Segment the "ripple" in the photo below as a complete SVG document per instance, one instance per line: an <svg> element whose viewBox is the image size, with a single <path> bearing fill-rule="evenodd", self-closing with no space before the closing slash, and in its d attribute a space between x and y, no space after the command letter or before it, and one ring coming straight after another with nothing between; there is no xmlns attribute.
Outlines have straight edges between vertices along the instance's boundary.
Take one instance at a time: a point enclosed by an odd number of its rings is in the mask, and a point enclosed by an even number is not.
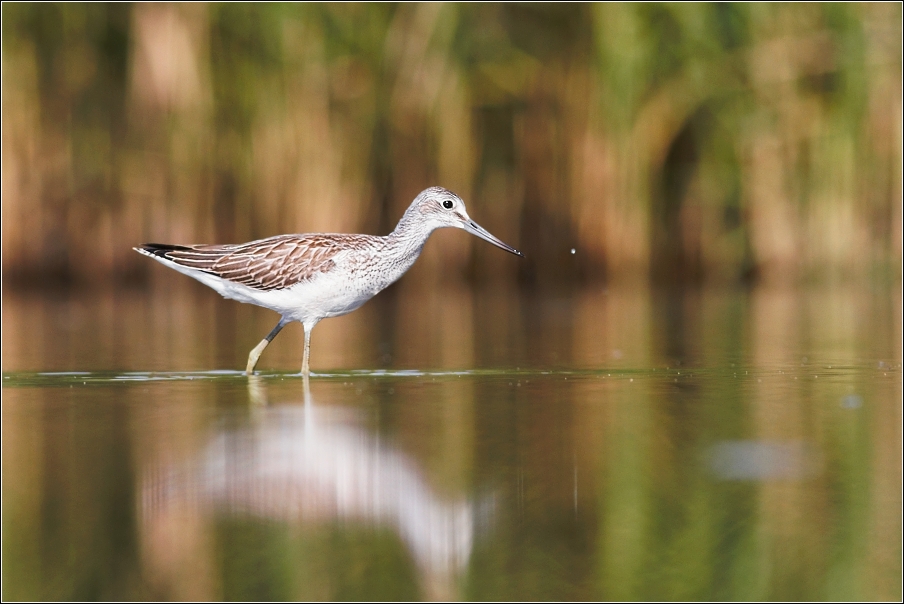
<svg viewBox="0 0 904 604"><path fill-rule="evenodd" d="M315 381L346 380L350 379L399 380L474 378L489 379L592 380L653 381L680 385L689 381L725 378L761 382L772 379L782 381L799 379L814 380L842 378L863 368L855 365L833 365L820 367L818 371L793 365L757 366L745 366L732 364L718 367L656 367L540 368L424 369L343 369L312 372L310 378ZM244 381L248 376L241 370L219 369L203 371L65 371L4 372L3 387L62 387L133 383L209 381ZM303 376L298 372L264 371L255 373L259 379L302 380ZM886 374L900 374L900 367L886 367Z"/></svg>

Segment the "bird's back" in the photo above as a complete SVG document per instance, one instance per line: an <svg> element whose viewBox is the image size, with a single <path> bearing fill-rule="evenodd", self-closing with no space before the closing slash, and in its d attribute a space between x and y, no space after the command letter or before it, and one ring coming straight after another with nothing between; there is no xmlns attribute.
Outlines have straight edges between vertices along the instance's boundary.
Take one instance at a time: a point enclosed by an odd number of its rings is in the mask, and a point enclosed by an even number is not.
<svg viewBox="0 0 904 604"><path fill-rule="evenodd" d="M148 243L134 249L174 268L189 269L180 271L192 275L196 271L251 288L262 292L285 289L335 270L337 262L344 253L358 250L365 252L379 247L381 238L368 235L350 234L318 234L281 235L241 244L204 244L182 245Z"/></svg>

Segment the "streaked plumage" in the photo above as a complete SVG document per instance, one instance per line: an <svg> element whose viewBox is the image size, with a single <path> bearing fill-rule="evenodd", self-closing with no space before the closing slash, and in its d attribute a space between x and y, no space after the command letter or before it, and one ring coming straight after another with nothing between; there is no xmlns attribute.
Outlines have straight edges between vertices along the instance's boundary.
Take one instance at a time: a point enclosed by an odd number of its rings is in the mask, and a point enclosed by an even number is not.
<svg viewBox="0 0 904 604"><path fill-rule="evenodd" d="M516 255L522 254L488 233L469 218L462 201L457 195L440 187L432 187L419 194L408 208L394 231L386 236L355 234L311 234L281 235L243 244L223 245L177 245L149 243L134 249L213 288L224 297L269 308L279 313L282 318L272 332L250 353L246 371L252 372L263 349L287 323L299 320L305 327L305 346L302 373L309 373L310 332L321 319L350 313L403 275L417 259L429 235L437 228L450 227L462 228Z"/></svg>
<svg viewBox="0 0 904 604"><path fill-rule="evenodd" d="M375 237L363 235L307 234L303 235L280 235L244 244L182 245L146 244L142 250L153 255L173 261L184 267L197 270L262 291L285 289L301 282L309 280L319 273L327 273L337 265L333 258L338 251L350 249L377 248L379 243Z"/></svg>

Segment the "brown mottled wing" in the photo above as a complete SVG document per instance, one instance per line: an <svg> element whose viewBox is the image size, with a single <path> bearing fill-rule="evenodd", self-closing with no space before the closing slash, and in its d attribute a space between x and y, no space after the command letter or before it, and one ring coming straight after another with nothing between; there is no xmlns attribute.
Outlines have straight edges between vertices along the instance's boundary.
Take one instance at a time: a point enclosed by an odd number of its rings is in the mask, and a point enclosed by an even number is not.
<svg viewBox="0 0 904 604"><path fill-rule="evenodd" d="M239 245L210 245L168 246L149 244L143 248L153 254L158 255L184 266L201 270L231 281L264 291L288 288L295 284L308 280L320 273L327 273L335 267L334 256L339 252L368 244L371 236L357 235L308 234L304 235L283 235Z"/></svg>

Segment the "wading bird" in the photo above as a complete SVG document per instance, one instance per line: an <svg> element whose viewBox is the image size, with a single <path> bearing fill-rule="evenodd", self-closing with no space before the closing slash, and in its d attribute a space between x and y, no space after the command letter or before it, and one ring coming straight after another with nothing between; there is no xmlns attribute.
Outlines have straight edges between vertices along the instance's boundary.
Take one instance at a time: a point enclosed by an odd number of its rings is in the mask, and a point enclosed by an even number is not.
<svg viewBox="0 0 904 604"><path fill-rule="evenodd" d="M432 231L445 227L460 228L518 256L523 254L500 240L471 220L460 197L442 187L431 187L421 192L407 209L393 232L385 236L358 234L326 234L320 233L281 235L242 244L211 244L177 245L148 243L134 249L213 288L223 297L268 308L280 314L281 318L272 331L250 352L246 368L248 374L252 373L264 349L289 322L297 321L303 324L305 336L302 373L309 375L310 338L312 329L321 319L344 315L358 308L379 292L400 278L415 263Z"/></svg>

